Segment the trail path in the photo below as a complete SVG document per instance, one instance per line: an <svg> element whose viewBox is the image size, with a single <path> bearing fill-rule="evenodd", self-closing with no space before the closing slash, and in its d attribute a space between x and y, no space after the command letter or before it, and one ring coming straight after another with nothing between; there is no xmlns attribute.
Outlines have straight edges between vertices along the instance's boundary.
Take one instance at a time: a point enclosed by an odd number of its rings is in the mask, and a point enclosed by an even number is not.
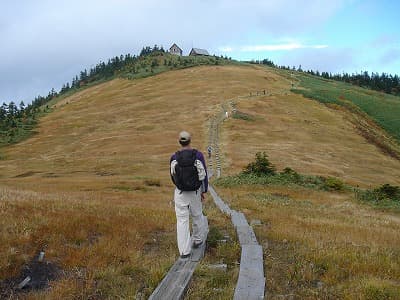
<svg viewBox="0 0 400 300"><path fill-rule="evenodd" d="M252 228L248 223L243 213L233 210L219 197L214 188L210 185L209 189L212 197L218 208L224 213L231 216L231 220L236 230L240 244L242 249L241 256L239 276L233 299L264 299L265 289L265 281L263 263L263 252L262 248L259 244ZM216 172L217 178L221 176L221 159L219 143L220 126L226 117L226 112L230 112L235 111L235 102L229 99L228 102L222 105L222 111L211 119L209 130L209 144L215 149L214 154L210 163L210 168ZM258 96L258 92L253 96ZM265 92L261 94L266 95Z"/></svg>
<svg viewBox="0 0 400 300"><path fill-rule="evenodd" d="M235 290L234 297L235 300L243 300L264 299L265 279L263 265L263 253L262 248L258 243L254 232L252 228L248 223L243 213L233 210L219 197L214 188L210 184L209 188L211 195L216 205L222 212L231 216L232 222L236 229L239 241L242 249L238 282ZM152 300L168 300L183 299L198 262L203 258L205 250L206 244L204 242L200 248L192 250L192 256L188 259L178 259L152 294L149 299ZM215 174L217 178L221 176L221 158L219 144L220 127L222 123L231 113L235 111L235 105L233 100L229 100L222 104L221 111L210 119L209 130L209 145L212 146L212 155L209 161L209 176ZM240 98L247 98L267 94L263 91Z"/></svg>

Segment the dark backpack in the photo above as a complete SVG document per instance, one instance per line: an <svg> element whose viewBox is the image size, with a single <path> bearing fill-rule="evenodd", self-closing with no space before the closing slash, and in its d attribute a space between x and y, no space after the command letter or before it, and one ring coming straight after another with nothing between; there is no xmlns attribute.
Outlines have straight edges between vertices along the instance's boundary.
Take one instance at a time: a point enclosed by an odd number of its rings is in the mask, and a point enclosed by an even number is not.
<svg viewBox="0 0 400 300"><path fill-rule="evenodd" d="M197 191L200 187L202 183L199 179L197 169L195 165L197 150L193 149L194 150L185 150L176 152L176 157L177 163L175 167L175 173L172 177L172 179L177 188L182 191Z"/></svg>

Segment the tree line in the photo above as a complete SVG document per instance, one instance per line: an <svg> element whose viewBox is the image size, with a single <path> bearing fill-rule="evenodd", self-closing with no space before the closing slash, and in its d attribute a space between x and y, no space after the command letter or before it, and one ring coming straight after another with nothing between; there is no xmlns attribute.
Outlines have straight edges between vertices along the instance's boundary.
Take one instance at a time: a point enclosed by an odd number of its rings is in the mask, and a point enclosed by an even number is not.
<svg viewBox="0 0 400 300"><path fill-rule="evenodd" d="M252 61L250 63L267 65L273 67L282 69L295 71L302 72L312 75L324 78L348 83L362 87L399 96L400 96L400 77L397 75L393 75L385 73L380 73L382 74L372 72L370 75L367 71L358 73L354 73L350 74L345 72L341 74L339 73L333 74L329 72L322 72L310 70L303 70L301 65L297 68L293 66L291 69L289 66L279 66L275 64L269 59L260 60Z"/></svg>
<svg viewBox="0 0 400 300"><path fill-rule="evenodd" d="M43 113L51 109L50 101L59 96L68 96L83 87L111 79L117 76L132 79L153 75L159 69L167 70L170 69L183 68L201 64L213 64L217 65L226 63L232 59L226 57L208 56L203 59L192 57L182 57L173 55L160 59L166 52L163 48L156 45L152 47L147 46L142 48L139 55L134 55L128 54L113 57L106 62L100 62L90 69L85 69L71 79L73 80L62 85L61 89L57 92L54 88L45 96L38 95L27 107L22 101L18 106L15 101L8 104L4 103L0 108L0 146L19 141L27 136L37 122L38 117Z"/></svg>
<svg viewBox="0 0 400 300"><path fill-rule="evenodd" d="M22 100L19 106L13 102L11 102L8 104L4 103L0 108L0 145L11 143L17 141L24 136L25 133L32 129L36 122L37 116L39 112L39 108L35 106L31 105L26 106Z"/></svg>

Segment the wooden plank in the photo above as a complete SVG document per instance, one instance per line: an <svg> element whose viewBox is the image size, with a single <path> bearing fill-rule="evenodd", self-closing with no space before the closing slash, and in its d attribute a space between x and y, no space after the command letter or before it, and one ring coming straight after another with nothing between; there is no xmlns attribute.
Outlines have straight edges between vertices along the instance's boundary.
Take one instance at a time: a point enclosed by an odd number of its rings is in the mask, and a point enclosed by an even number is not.
<svg viewBox="0 0 400 300"><path fill-rule="evenodd" d="M196 267L199 261L193 261L190 259L183 259L179 258L149 298L153 300L160 300L169 299L173 300L178 299L182 299L187 289Z"/></svg>
<svg viewBox="0 0 400 300"><path fill-rule="evenodd" d="M251 300L254 299L264 299L265 285L265 280L263 266L263 256L262 247L259 245L243 245L242 250L240 268L238 282L235 290L234 297L235 300L247 299Z"/></svg>
<svg viewBox="0 0 400 300"><path fill-rule="evenodd" d="M237 226L236 229L240 244L241 246L249 244L258 245L257 239L252 227L247 225L243 226Z"/></svg>
<svg viewBox="0 0 400 300"><path fill-rule="evenodd" d="M231 215L232 211L226 203L222 201L222 200L217 194L212 186L210 184L209 189L210 193L214 201L214 202L221 211L226 214Z"/></svg>
<svg viewBox="0 0 400 300"><path fill-rule="evenodd" d="M180 259L178 259L161 282L153 292L149 299L157 300L161 300L163 296L164 295L168 293L168 290L171 283L171 279L177 277L179 274L179 270L183 270L184 266L187 262Z"/></svg>
<svg viewBox="0 0 400 300"><path fill-rule="evenodd" d="M252 227L248 223L243 213L230 209L217 194L214 189L210 188L210 192L219 208L224 212L224 210L229 209L232 221L236 229L239 241L242 247L241 260L238 283L235 290L234 299L240 300L243 299L264 299L265 287L265 283L262 248L258 243L257 239Z"/></svg>
<svg viewBox="0 0 400 300"><path fill-rule="evenodd" d="M192 250L192 254L190 258L184 259L179 258L175 263L149 298L153 300L168 300L183 299L195 269L199 261L203 258L206 247L207 233L204 239L204 241L200 247ZM206 217L207 225L208 221Z"/></svg>
<svg viewBox="0 0 400 300"><path fill-rule="evenodd" d="M236 227L243 226L249 226L249 225L243 213L232 210L231 216L233 225Z"/></svg>

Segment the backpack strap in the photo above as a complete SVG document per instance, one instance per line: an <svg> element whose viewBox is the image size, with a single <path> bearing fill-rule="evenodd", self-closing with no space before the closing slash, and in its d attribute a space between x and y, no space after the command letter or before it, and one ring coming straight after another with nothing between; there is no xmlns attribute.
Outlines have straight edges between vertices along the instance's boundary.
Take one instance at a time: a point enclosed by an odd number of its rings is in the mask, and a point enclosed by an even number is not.
<svg viewBox="0 0 400 300"><path fill-rule="evenodd" d="M194 162L194 164L197 158L197 150L196 149L192 149L192 158Z"/></svg>
<svg viewBox="0 0 400 300"><path fill-rule="evenodd" d="M175 154L175 155L177 162L180 156L180 151L177 151Z"/></svg>

